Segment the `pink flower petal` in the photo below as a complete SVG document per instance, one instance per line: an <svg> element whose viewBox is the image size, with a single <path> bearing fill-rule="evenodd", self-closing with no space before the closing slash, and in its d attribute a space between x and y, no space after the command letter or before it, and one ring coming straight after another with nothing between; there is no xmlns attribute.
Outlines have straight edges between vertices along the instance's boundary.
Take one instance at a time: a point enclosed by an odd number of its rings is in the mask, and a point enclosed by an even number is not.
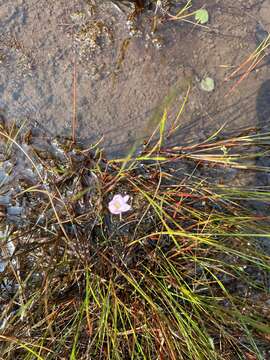
<svg viewBox="0 0 270 360"><path fill-rule="evenodd" d="M122 201L123 198L122 195L118 194L116 195L114 195L112 201Z"/></svg>
<svg viewBox="0 0 270 360"><path fill-rule="evenodd" d="M123 198L124 202L127 202L129 200L130 196L129 195L125 195Z"/></svg>
<svg viewBox="0 0 270 360"><path fill-rule="evenodd" d="M125 195L124 198L122 195L118 194L114 195L112 200L110 201L108 205L109 211L113 214L119 215L120 214L123 212L129 211L131 208L131 207L127 202L129 199L129 195Z"/></svg>
<svg viewBox="0 0 270 360"><path fill-rule="evenodd" d="M119 207L118 209L115 205L115 201L113 200L112 199L109 203L108 208L109 206L109 211L113 214L118 214L122 212L120 211L119 213Z"/></svg>
<svg viewBox="0 0 270 360"><path fill-rule="evenodd" d="M111 213L115 215L117 215L121 214L121 211L118 209L113 208L112 210L111 208Z"/></svg>
<svg viewBox="0 0 270 360"><path fill-rule="evenodd" d="M125 212L131 210L131 206L128 204L124 204L122 208L121 207L121 212Z"/></svg>

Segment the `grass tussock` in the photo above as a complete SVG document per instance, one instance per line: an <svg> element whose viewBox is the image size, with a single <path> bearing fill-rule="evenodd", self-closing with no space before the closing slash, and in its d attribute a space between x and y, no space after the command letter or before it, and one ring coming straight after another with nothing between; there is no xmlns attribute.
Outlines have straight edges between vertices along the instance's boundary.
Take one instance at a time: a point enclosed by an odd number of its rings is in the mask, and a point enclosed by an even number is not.
<svg viewBox="0 0 270 360"><path fill-rule="evenodd" d="M270 234L269 211L270 189L252 186L252 182L240 187L224 180L234 171L241 177L251 177L268 173L270 169L255 165L257 157L268 156L270 134L246 133L230 139L218 140L218 132L202 143L187 147L166 148L163 144L165 128L164 117L160 125L160 135L157 141L149 141L139 155L130 154L127 158L108 161L96 147L86 149L68 141L51 143L44 138L38 141L28 132L3 125L0 133L2 138L1 151L5 156L2 165L1 196L11 199L1 206L1 258L5 265L0 274L1 289L0 304L0 346L2 359L92 359L128 360L133 359L192 359L265 359L270 335L269 320L269 258L263 246ZM128 194L132 210L121 215L112 215L107 207L114 194Z"/></svg>

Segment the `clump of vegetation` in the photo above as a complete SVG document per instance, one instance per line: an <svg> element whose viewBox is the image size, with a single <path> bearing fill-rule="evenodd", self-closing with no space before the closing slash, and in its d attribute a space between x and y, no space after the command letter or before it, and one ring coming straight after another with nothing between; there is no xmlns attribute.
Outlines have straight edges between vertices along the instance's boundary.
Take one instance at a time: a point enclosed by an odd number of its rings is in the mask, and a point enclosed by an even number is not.
<svg viewBox="0 0 270 360"><path fill-rule="evenodd" d="M50 141L44 137L38 141L28 132L3 124L1 129L3 161L5 180L1 181L1 195L10 197L1 208L1 259L5 262L1 272L0 335L1 356L5 359L235 359L265 359L269 337L269 258L261 244L270 235L269 215L254 210L254 203L269 207L270 195L269 190L252 187L242 188L220 181L212 175L220 170L223 178L234 168L245 172L245 176L252 176L258 172L267 173L270 169L257 166L253 160L267 153L270 134L247 133L220 141L218 132L202 143L186 147L167 147L163 144L165 124L164 116L160 126L160 135L157 141L150 140L138 156L132 153L126 158L108 161L96 147L86 148L67 140ZM21 211L9 211L10 207L17 207Z"/></svg>

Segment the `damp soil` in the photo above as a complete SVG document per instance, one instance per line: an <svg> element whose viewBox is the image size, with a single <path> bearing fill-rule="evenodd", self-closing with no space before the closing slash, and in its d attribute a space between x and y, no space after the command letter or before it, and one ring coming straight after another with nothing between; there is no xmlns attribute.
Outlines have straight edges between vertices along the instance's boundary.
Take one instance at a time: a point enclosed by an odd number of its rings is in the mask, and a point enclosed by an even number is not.
<svg viewBox="0 0 270 360"><path fill-rule="evenodd" d="M185 95L188 84L192 86L184 114L181 118L182 125L174 141L183 144L204 139L226 122L225 130L230 132L251 126L268 127L270 115L269 104L269 88L270 70L267 57L234 92L225 97L234 82L225 82L224 78L256 48L259 37L269 30L268 17L270 5L268 1L242 0L237 1L223 0L193 1L193 9L206 5L211 21L203 28L187 22L169 21L160 9L156 12L159 20L156 30L153 34L153 19L155 7L148 6L133 23L129 21L133 8L126 2L91 0L68 1L34 0L0 0L0 108L6 118L19 124L25 122L31 127L39 127L52 137L71 134L71 125L74 114L74 98L76 102L77 116L77 138L86 142L94 142L100 139L108 157L113 157L128 151L138 139L143 139L153 131L165 105L169 107L168 121L172 121ZM212 77L216 83L213 93L202 92L199 81L206 76ZM174 12L186 2L177 1L177 5L170 10ZM76 73L76 93L74 97L74 73Z"/></svg>

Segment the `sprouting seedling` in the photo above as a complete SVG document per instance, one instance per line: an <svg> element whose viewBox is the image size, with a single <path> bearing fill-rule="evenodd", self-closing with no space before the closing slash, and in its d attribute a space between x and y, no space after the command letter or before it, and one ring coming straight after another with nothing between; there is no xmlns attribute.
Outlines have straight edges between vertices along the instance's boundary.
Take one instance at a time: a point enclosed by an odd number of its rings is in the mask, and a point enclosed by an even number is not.
<svg viewBox="0 0 270 360"><path fill-rule="evenodd" d="M221 148L222 153L223 151L224 156L227 156L228 155L228 151L227 147L223 145Z"/></svg>
<svg viewBox="0 0 270 360"><path fill-rule="evenodd" d="M189 0L183 8L175 15L174 15L167 13L168 17L169 15L170 20L179 20L188 22L207 28L205 25L209 20L209 14L207 10L203 8L201 8L197 10L189 12L188 11L192 6L192 2L193 1ZM193 23L195 22L189 20L189 19L194 16L196 23Z"/></svg>
<svg viewBox="0 0 270 360"><path fill-rule="evenodd" d="M162 2L162 0L157 0L156 3L155 14L156 15L159 10L161 13L166 13L166 11L163 7Z"/></svg>

